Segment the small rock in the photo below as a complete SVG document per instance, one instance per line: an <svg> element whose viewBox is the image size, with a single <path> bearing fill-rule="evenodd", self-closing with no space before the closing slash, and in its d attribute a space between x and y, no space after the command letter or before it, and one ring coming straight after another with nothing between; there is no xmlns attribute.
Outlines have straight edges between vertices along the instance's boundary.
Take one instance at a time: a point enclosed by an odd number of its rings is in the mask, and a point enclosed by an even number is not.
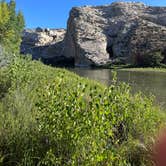
<svg viewBox="0 0 166 166"><path fill-rule="evenodd" d="M39 27L37 27L36 30L36 32L43 32L43 29Z"/></svg>

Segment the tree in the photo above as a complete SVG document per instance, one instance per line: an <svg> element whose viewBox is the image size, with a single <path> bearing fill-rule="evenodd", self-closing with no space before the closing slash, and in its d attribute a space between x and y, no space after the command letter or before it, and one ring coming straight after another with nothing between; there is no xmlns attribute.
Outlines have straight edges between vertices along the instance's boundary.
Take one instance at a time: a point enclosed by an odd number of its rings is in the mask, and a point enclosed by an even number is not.
<svg viewBox="0 0 166 166"><path fill-rule="evenodd" d="M19 32L22 31L23 27L24 29L25 24L24 17L21 11L19 11L17 16L18 30Z"/></svg>
<svg viewBox="0 0 166 166"><path fill-rule="evenodd" d="M9 22L10 17L10 13L7 5L5 2L1 2L0 5L0 42L3 43L4 41L4 40L8 38L8 36L9 30L8 32L6 31L8 22Z"/></svg>
<svg viewBox="0 0 166 166"><path fill-rule="evenodd" d="M163 61L164 57L160 51L157 51L152 53L141 55L137 55L136 58L136 64L137 66L146 67L151 67L160 66L162 61Z"/></svg>
<svg viewBox="0 0 166 166"><path fill-rule="evenodd" d="M0 4L0 44L2 45L9 50L14 53L19 53L19 51L21 40L21 33L24 27L24 18L22 13L20 12L22 11L16 12L16 4L14 0L12 0L8 3L4 1L1 1Z"/></svg>

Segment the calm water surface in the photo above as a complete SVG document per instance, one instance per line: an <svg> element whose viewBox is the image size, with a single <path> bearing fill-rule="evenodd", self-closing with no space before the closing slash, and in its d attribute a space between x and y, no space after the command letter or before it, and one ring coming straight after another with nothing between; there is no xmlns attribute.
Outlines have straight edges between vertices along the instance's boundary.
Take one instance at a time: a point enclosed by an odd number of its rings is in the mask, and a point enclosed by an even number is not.
<svg viewBox="0 0 166 166"><path fill-rule="evenodd" d="M135 93L141 91L146 95L150 95L152 94L156 96L156 103L160 105L163 109L166 109L166 73L159 72L155 72L145 71L147 72L139 71L117 71L117 75L118 81L122 81L130 84L132 88L132 92ZM112 73L110 69L91 69L79 68L69 69L81 76L96 80L107 85L110 85L112 80Z"/></svg>

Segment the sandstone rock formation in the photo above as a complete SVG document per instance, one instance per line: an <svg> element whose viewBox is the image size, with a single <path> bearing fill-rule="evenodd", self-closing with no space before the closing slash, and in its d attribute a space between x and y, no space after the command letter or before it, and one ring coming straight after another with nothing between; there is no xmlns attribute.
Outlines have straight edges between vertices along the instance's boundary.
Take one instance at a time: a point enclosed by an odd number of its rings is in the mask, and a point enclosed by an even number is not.
<svg viewBox="0 0 166 166"><path fill-rule="evenodd" d="M147 6L141 3L123 2L117 2L110 5L100 6L94 6L75 7L71 10L67 26L67 31L65 35L65 30L53 30L37 28L36 31L32 30L26 30L23 35L22 52L26 52L32 53L34 58L39 58L41 57L47 60L50 59L56 61L59 59L67 59L74 60L75 66L103 65L116 62L133 64L139 57L160 51L161 52L166 52L166 29L166 7L155 7Z"/></svg>
<svg viewBox="0 0 166 166"><path fill-rule="evenodd" d="M21 53L26 54L31 54L34 60L35 59L40 59L46 63L56 65L62 62L62 64L63 62L69 60L63 56L64 42L64 38L66 31L67 30L61 29L43 29L39 27L35 29L28 29L24 30L22 37L21 52Z"/></svg>
<svg viewBox="0 0 166 166"><path fill-rule="evenodd" d="M70 56L75 58L75 64L80 66L94 64L98 65L105 64L109 62L113 62L117 60L117 59L125 63L133 63L135 56L143 56L149 53L159 51L163 51L166 46L166 7L153 7L147 6L141 3L123 2L118 2L110 5L93 7L89 6L73 8L70 13L70 17L68 21L67 33L65 40L65 56Z"/></svg>

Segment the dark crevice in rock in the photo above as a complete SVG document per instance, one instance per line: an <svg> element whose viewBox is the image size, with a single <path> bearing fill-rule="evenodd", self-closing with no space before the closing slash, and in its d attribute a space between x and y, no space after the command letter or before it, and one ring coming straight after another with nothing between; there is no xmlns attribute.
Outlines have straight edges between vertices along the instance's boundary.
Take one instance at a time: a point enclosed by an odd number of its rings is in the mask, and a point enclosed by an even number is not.
<svg viewBox="0 0 166 166"><path fill-rule="evenodd" d="M113 51L113 47L111 46L107 46L106 50L109 55L109 58L113 58L114 54Z"/></svg>

